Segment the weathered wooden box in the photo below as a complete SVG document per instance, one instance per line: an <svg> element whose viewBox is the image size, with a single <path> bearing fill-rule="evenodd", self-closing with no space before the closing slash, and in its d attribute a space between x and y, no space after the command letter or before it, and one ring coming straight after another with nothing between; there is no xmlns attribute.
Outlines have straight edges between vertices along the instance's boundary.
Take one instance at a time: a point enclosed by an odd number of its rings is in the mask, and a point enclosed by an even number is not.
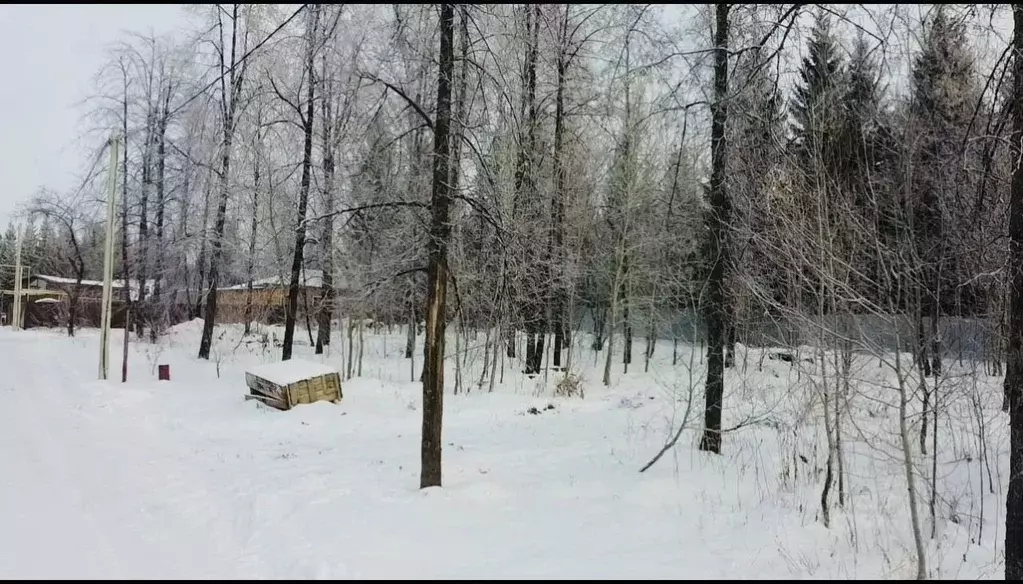
<svg viewBox="0 0 1023 584"><path fill-rule="evenodd" d="M296 405L313 403L317 401L330 401L337 404L342 398L339 372L327 365L296 359L277 363L265 364L251 368L246 373L246 383L251 393L245 399L254 399L280 410L288 410Z"/></svg>

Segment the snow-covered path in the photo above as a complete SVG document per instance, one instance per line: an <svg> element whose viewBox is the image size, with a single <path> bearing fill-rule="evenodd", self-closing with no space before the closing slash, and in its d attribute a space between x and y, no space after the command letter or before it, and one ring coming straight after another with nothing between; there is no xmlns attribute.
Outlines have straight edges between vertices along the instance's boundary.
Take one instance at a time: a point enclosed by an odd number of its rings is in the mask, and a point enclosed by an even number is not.
<svg viewBox="0 0 1023 584"><path fill-rule="evenodd" d="M54 384L59 382L59 375L44 380L30 373L38 363L24 361L26 354L11 335L0 336L0 351L7 373L2 382L4 404L0 411L0 468L3 472L0 488L0 515L8 527L1 531L0 573L12 578L69 578L77 576L95 578L110 574L123 577L117 557L108 539L108 532L101 527L83 499L78 483L81 478L75 468L75 457L67 455L69 444L59 444L49 426L54 422L52 410L44 417L38 412L53 402ZM60 434L82 437L73 423L70 432ZM78 449L88 442L77 441ZM49 562L46 557L45 550L50 550Z"/></svg>
<svg viewBox="0 0 1023 584"><path fill-rule="evenodd" d="M129 384L95 382L96 331L69 340L56 331L13 332L0 327L0 578L86 578L491 579L496 578L669 579L890 577L910 574L911 542L899 514L898 475L881 466L856 475L855 514L834 510L836 529L826 530L815 517L820 483L807 471L794 483L781 472L776 431L768 429L730 435L725 456L715 457L694 451L695 431L646 475L636 472L664 440L666 420L679 402L656 375L634 377L611 389L588 385L586 399L538 397L529 385L445 398L444 489L418 490L420 384L408 381L407 364L400 356L403 338L392 342L399 357L388 356L386 345L366 364L367 377L346 381L341 405L319 403L280 413L243 400L245 365L277 357L239 351L218 363L195 361L191 335L181 344L133 344ZM991 575L991 553L976 546L966 569L969 574ZM944 556L943 574L961 575L966 556L957 550ZM171 363L174 382L158 383L152 370L155 363ZM857 521L863 534L883 534L860 544L849 536Z"/></svg>
<svg viewBox="0 0 1023 584"><path fill-rule="evenodd" d="M188 525L189 509L145 505L145 501L174 500L173 493L181 485L172 480L175 469L165 451L152 450L161 441L136 439L140 426L89 398L90 383L81 383L82 373L44 347L51 340L14 335L0 332L0 358L6 373L0 381L3 398L0 421L0 518L12 518L0 532L0 575L18 578L87 578L194 577L197 565L210 577L235 575L237 559L216 554L220 545L202 525ZM180 557L187 549L188 559Z"/></svg>
<svg viewBox="0 0 1023 584"><path fill-rule="evenodd" d="M94 382L95 339L69 339L0 329L0 393L0 576L41 578L424 577L591 577L669 576L685 565L690 576L725 576L732 566L688 561L705 553L707 543L689 523L704 523L707 517L678 506L678 492L666 500L658 493L663 485L631 487L636 471L608 441L608 428L592 419L593 410L607 412L607 403L579 404L592 415L576 421L521 414L534 399L517 396L481 396L449 403L445 489L422 492L416 488L418 409L414 395L388 392L380 382L350 382L346 388L346 402L341 408L318 403L282 415L242 402L235 369L224 379L190 383L210 373L195 363L175 368L185 379L181 384ZM672 509L678 520L654 526L653 521Z"/></svg>

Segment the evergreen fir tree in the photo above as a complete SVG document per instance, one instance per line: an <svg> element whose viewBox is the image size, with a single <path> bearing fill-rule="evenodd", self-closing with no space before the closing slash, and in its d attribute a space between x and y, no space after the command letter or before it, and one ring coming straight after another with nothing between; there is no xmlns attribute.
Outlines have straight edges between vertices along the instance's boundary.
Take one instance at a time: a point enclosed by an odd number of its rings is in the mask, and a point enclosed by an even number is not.
<svg viewBox="0 0 1023 584"><path fill-rule="evenodd" d="M818 157L827 165L839 154L835 151L836 141L834 135L837 123L841 118L840 109L844 70L839 44L834 36L829 19L824 15L818 15L808 45L808 54L803 60L799 72L800 80L796 87L790 107L793 119L794 144L804 163L811 157Z"/></svg>
<svg viewBox="0 0 1023 584"><path fill-rule="evenodd" d="M912 71L912 99L910 107L911 128L915 134L912 171L913 190L917 195L913 210L914 243L921 261L917 269L917 281L922 293L921 313L929 318L928 323L957 308L958 281L964 264L961 255L951 250L970 248L959 237L970 235L962 229L967 225L954 219L958 182L967 178L962 172L965 139L975 101L972 59L964 27L950 19L946 7L939 6L931 20L925 24L923 42ZM930 351L930 364L924 356L924 374L939 373L941 368L941 348L936 326L932 324L920 340L921 349Z"/></svg>
<svg viewBox="0 0 1023 584"><path fill-rule="evenodd" d="M771 193L781 162L784 121L783 100L778 89L775 66L764 64L759 51L752 51L751 58L738 60L733 75L740 90L734 99L728 132L732 151L728 176L730 191L737 194L733 199L733 218L736 227L732 233L736 262L740 263L739 273L752 274L768 296L781 303L785 297L784 280L770 252L757 244L756 238L769 230ZM738 284L730 288L740 289Z"/></svg>
<svg viewBox="0 0 1023 584"><path fill-rule="evenodd" d="M843 101L846 84L844 63L840 53L841 49L826 15L819 14L808 43L808 51L799 71L800 78L791 101L794 172L793 181L797 194L792 210L794 214L790 221L803 223L804 228L800 234L808 246L825 245L808 225L822 221L836 236L837 242L824 252L844 257L852 253L850 240L848 214L849 205L839 185L849 153L843 151L842 130L844 122ZM823 291L823 281L843 278L840 274L819 274L798 263L787 270L801 273L801 294L791 296L807 306L826 312L831 310L829 298L836 296ZM820 201L828 201L823 207Z"/></svg>
<svg viewBox="0 0 1023 584"><path fill-rule="evenodd" d="M870 54L870 47L862 34L857 37L849 62L846 90L843 97L844 125L844 134L842 138L846 146L843 150L848 153L848 177L853 183L849 186L858 187L858 195L862 196L869 169L873 164L873 158L878 154L874 148L878 133L878 116L881 108L877 66Z"/></svg>
<svg viewBox="0 0 1023 584"><path fill-rule="evenodd" d="M13 223L9 223L7 230L0 242L0 290L9 290L13 289L14 277L14 268L17 240L17 235Z"/></svg>

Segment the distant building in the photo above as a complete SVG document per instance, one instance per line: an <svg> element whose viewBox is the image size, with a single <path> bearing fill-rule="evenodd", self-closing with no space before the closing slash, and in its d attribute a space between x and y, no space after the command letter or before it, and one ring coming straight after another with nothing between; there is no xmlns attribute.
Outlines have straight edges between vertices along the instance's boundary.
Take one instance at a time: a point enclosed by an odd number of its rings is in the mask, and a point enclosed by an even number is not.
<svg viewBox="0 0 1023 584"><path fill-rule="evenodd" d="M23 282L24 326L65 326L68 312L68 302L77 282L75 278L34 273ZM267 324L284 324L290 281L290 274L252 280L251 288L251 321ZM301 323L307 318L315 322L323 300L323 271L310 269L302 271L300 278L297 317ZM217 323L243 323L250 297L249 284L243 283L218 288ZM77 326L99 327L103 281L83 280L78 283ZM187 320L199 295L194 291L177 290L164 295L171 325ZM125 308L122 297L125 286L123 280L112 280L111 323L113 328L123 327ZM13 290L1 290L0 295L0 324L10 324L14 294ZM349 286L340 277L334 282L339 307L349 295ZM128 280L131 301L138 301L138 280ZM148 280L145 287L147 299L153 294L156 280ZM335 317L340 312L340 308L335 311Z"/></svg>
<svg viewBox="0 0 1023 584"><path fill-rule="evenodd" d="M69 294L74 290L77 280L73 278L37 274L29 277L28 288L38 290L46 290ZM81 299L102 299L103 282L95 280L82 280L79 284L79 295ZM112 280L112 289L115 299L120 299L123 293L124 285L123 280ZM130 299L134 301L138 299L139 284L137 280L129 280ZM145 288L147 297L152 294L155 286L155 280L151 279L146 281Z"/></svg>
<svg viewBox="0 0 1023 584"><path fill-rule="evenodd" d="M78 303L76 309L76 326L100 327L101 305L103 282L95 280L83 280L79 282L74 278L41 274L35 274L28 277L22 288L23 316L23 326L29 328L36 326L65 326L69 309L68 303L72 294L78 285ZM125 288L123 281L115 279L112 283L111 327L118 328L123 326L125 309L120 292ZM2 290L0 295L0 319L5 325L11 321L14 295L13 290ZM137 300L139 287L137 281L128 281L131 300ZM151 294L155 285L155 280L147 280L146 285L147 294Z"/></svg>
<svg viewBox="0 0 1023 584"><path fill-rule="evenodd" d="M283 324L285 319L290 279L290 274L275 276L252 280L251 286L251 320L265 324ZM246 309L249 304L250 294L248 282L232 285L219 287L217 297L217 323L241 323L245 321ZM304 320L308 313L310 320L315 320L322 305L323 293L323 270L309 269L300 273L297 316L300 321ZM348 286L339 278L334 284L339 301L348 295ZM184 291L179 291L176 296L176 302L183 307L186 303ZM199 296L193 291L188 295L193 299Z"/></svg>

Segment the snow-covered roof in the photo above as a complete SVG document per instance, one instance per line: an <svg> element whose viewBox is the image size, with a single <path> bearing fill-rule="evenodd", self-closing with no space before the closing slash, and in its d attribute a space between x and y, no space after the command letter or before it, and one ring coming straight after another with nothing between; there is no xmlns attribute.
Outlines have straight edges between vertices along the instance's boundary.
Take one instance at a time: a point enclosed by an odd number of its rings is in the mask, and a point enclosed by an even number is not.
<svg viewBox="0 0 1023 584"><path fill-rule="evenodd" d="M300 276L300 284L305 287L314 288L323 288L323 270L310 269L303 270ZM278 276L253 280L252 285L253 289L284 287L290 286L290 273L284 277ZM220 290L241 290L249 288L246 282L244 283L223 288Z"/></svg>
<svg viewBox="0 0 1023 584"><path fill-rule="evenodd" d="M74 278L63 277L40 274L34 274L32 278L55 284L64 285L73 285L78 281ZM138 295L138 281L129 279L129 288L132 300L136 300ZM88 287L102 287L104 282L96 280L89 280L83 279L80 285ZM146 280L146 294L151 295L154 289L156 280L152 279ZM112 280L111 284L113 289L124 289L124 284L122 280Z"/></svg>
<svg viewBox="0 0 1023 584"><path fill-rule="evenodd" d="M286 361L258 365L247 370L248 373L282 386L332 373L337 373L337 369L324 364L297 359L293 359Z"/></svg>

